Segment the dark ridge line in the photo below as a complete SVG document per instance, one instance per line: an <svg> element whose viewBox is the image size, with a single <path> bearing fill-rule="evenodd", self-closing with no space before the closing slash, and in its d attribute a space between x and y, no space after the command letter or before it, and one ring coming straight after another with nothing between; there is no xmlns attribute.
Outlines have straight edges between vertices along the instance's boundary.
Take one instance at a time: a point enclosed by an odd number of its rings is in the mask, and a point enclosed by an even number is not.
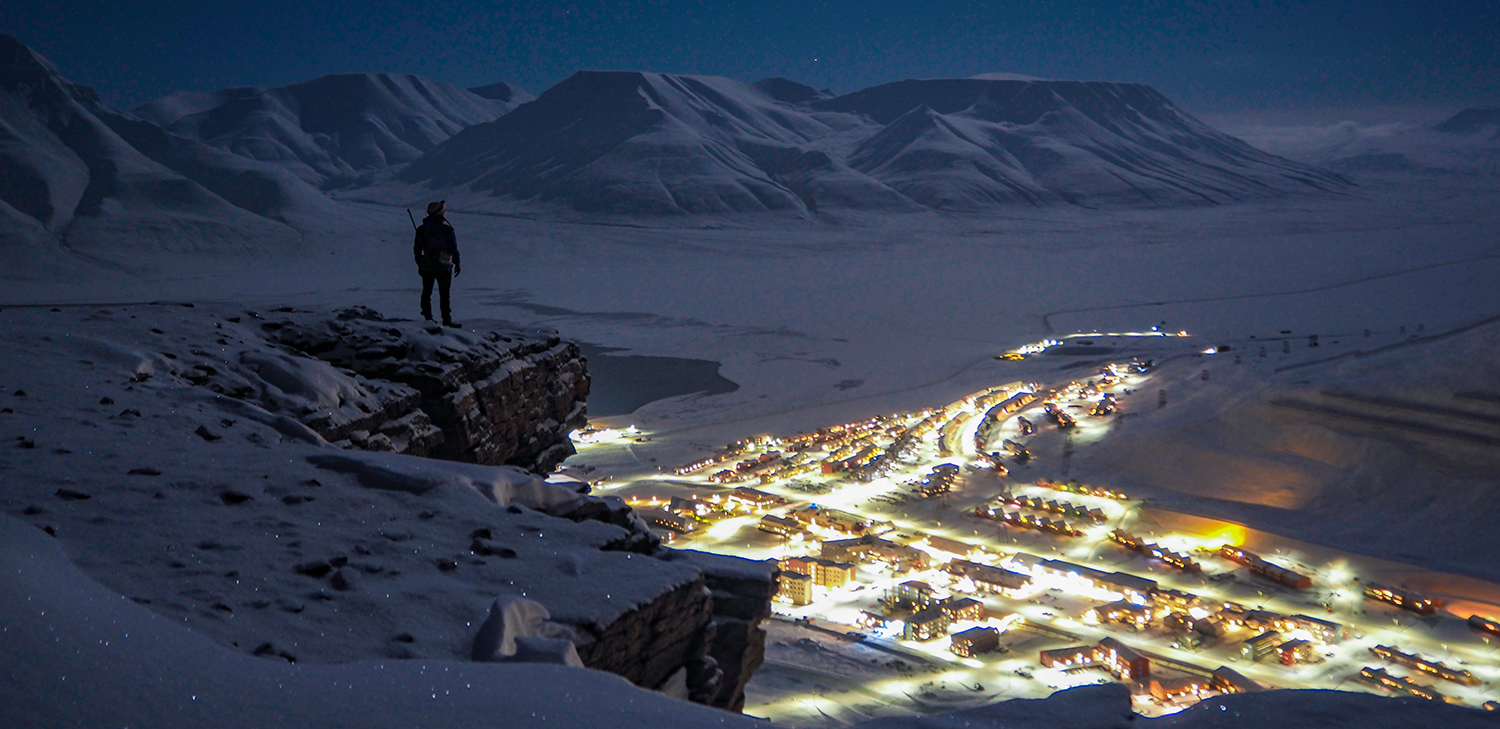
<svg viewBox="0 0 1500 729"><path fill-rule="evenodd" d="M1365 396L1356 394L1327 391L1321 391L1326 396L1371 405L1420 412L1472 421L1488 425L1500 425L1500 416L1424 402L1381 396Z"/></svg>
<svg viewBox="0 0 1500 729"><path fill-rule="evenodd" d="M1268 403L1276 407L1282 407L1322 415L1350 419L1370 424L1383 425L1415 430L1411 435L1432 435L1467 441L1490 446L1500 446L1500 438L1483 434L1442 426L1438 426L1411 419L1365 414L1290 400L1273 400Z"/></svg>
<svg viewBox="0 0 1500 729"><path fill-rule="evenodd" d="M1500 259L1500 252L1396 271L1312 288L1250 294L1135 303L1054 311L1043 315L1042 322L1047 333L1055 332L1050 319L1058 315L1158 306L1241 300L1314 293L1430 270L1479 261L1495 259Z"/></svg>

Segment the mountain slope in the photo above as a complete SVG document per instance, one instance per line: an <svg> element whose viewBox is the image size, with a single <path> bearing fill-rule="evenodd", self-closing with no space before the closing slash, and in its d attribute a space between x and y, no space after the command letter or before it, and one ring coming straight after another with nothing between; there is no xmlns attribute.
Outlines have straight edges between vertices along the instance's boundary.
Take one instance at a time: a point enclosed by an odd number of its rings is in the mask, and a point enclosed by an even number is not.
<svg viewBox="0 0 1500 729"><path fill-rule="evenodd" d="M207 93L180 92L140 105L132 113L178 134L251 159L281 165L306 181L321 184L410 162L468 126L494 120L529 98L525 92L503 83L471 90L409 74L338 74L273 89L242 87Z"/></svg>
<svg viewBox="0 0 1500 729"><path fill-rule="evenodd" d="M1349 182L1336 175L1261 152L1194 119L1153 88L1136 84L1001 79L901 81L810 104L813 109L859 114L887 126L881 133L858 145L850 159L851 165L930 207L978 210L990 204L1063 202L1084 206L1167 206L1230 203L1259 197L1343 189Z"/></svg>
<svg viewBox="0 0 1500 729"><path fill-rule="evenodd" d="M752 85L721 78L625 72L581 72L499 121L471 128L438 147L401 173L401 179L482 207L526 202L557 203L581 212L631 215L780 211L806 215L840 209L994 211L1007 206L1166 207L1231 203L1259 198L1343 190L1351 183L1338 175L1267 154L1195 120L1160 93L1144 85L1010 79L908 80L834 97L785 79L767 79Z"/></svg>
<svg viewBox="0 0 1500 729"><path fill-rule="evenodd" d="M437 189L463 189L516 200L558 201L579 211L651 214L787 211L803 212L819 205L820 181L842 178L831 192L846 205L897 203L898 198L828 155L808 154L807 143L835 134L857 121L812 113L780 102L749 85L723 78L642 73L586 71L573 76L497 121L467 129L411 165L401 177Z"/></svg>
<svg viewBox="0 0 1500 729"><path fill-rule="evenodd" d="M87 258L113 258L122 251L253 250L268 244L287 245L298 236L275 218L317 210L328 202L319 192L277 168L248 161L174 135L102 104L93 89L62 79L56 68L11 36L0 36L0 207L0 211L9 221L0 232L0 238L20 265L11 267L8 275L26 275L27 264L58 260L63 249Z"/></svg>

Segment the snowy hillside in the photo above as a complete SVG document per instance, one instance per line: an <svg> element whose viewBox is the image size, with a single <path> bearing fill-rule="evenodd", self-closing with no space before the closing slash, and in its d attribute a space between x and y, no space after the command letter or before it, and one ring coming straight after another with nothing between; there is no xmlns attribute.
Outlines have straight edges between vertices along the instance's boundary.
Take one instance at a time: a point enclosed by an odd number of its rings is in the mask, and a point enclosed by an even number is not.
<svg viewBox="0 0 1500 729"><path fill-rule="evenodd" d="M1261 152L1194 119L1153 88L1140 84L969 79L902 81L812 103L814 109L857 113L886 125L880 134L859 144L849 163L928 207L940 209L979 209L998 203L1051 204L1061 202L1086 207L1220 204L1277 195L1342 190L1349 184L1340 177Z"/></svg>
<svg viewBox="0 0 1500 729"><path fill-rule="evenodd" d="M0 240L22 266L9 266L13 274L40 274L80 259L210 250L248 254L291 249L300 236L278 220L324 209L329 202L313 188L276 167L252 162L180 137L102 104L93 89L64 80L53 66L11 36L0 36L0 118L5 131L0 147Z"/></svg>
<svg viewBox="0 0 1500 729"><path fill-rule="evenodd" d="M412 164L400 178L464 201L470 208L505 207L489 199L561 203L577 211L651 215L691 213L789 211L803 215L834 209L992 211L1011 204L1168 207L1226 203L1292 194L1339 191L1349 186L1342 177L1261 152L1192 118L1151 87L1129 84L969 79L897 82L837 97L779 78L748 85L725 78L628 72L580 72L505 118L469 129Z"/></svg>
<svg viewBox="0 0 1500 729"><path fill-rule="evenodd" d="M476 124L493 121L531 97L524 90L502 83L471 90L409 74L338 74L273 89L242 87L206 93L180 92L140 105L132 113L181 135L247 158L283 166L307 182L320 185L346 183L352 176L410 162L463 129Z"/></svg>

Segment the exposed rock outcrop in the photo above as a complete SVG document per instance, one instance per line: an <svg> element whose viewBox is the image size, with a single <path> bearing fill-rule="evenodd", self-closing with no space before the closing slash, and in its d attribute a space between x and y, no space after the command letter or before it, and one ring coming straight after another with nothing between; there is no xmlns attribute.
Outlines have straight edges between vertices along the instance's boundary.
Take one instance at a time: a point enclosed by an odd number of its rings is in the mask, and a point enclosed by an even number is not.
<svg viewBox="0 0 1500 729"><path fill-rule="evenodd" d="M193 346L171 354L182 367L168 366L168 370L188 381L291 417L328 441L345 448L387 452L490 465L514 465L543 474L574 452L567 433L586 425L586 400L591 382L578 346L552 335L540 336L495 324L480 331L430 328L414 321L388 321L371 309L355 306L332 315L288 309L228 317L238 334L262 341L215 355Z"/></svg>
<svg viewBox="0 0 1500 729"><path fill-rule="evenodd" d="M511 457L531 468L557 455L588 386L582 360L566 342L498 329L486 335L383 320L365 309L332 316L300 311L248 312L235 307L157 306L0 311L11 356L0 361L0 381L13 383L3 422L27 437L6 453L8 478L0 487L0 509L59 539L80 568L105 586L226 648L278 663L327 664L383 659L570 662L618 674L640 686L730 710L743 706L743 685L762 658L760 622L775 588L775 564L666 550L618 497L593 495L579 482L554 483L520 467L412 457L508 427L537 436L508 446ZM545 610L509 611L509 629L494 635L495 607L533 604ZM456 455L476 460L501 449L463 448Z"/></svg>

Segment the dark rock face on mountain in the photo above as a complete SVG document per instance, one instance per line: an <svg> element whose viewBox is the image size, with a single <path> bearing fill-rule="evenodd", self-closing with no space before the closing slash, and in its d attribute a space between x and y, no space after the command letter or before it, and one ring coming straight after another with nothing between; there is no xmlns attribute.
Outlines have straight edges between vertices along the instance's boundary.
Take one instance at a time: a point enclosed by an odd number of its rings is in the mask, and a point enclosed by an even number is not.
<svg viewBox="0 0 1500 729"><path fill-rule="evenodd" d="M627 72L581 72L541 95L536 101L495 122L478 125L443 143L401 173L402 179L466 197L469 205L484 205L473 193L507 200L557 204L587 213L651 215L782 211L804 216L835 209L992 211L1005 206L1162 207L1221 204L1285 195L1336 192L1351 184L1339 175L1261 152L1194 119L1153 88L1137 84L998 79L902 81L835 97L781 78L749 85L722 78Z"/></svg>
<svg viewBox="0 0 1500 729"><path fill-rule="evenodd" d="M91 88L64 80L54 67L11 36L0 36L0 120L7 141L0 148L0 241L28 243L15 250L24 257L62 256L58 243L66 243L72 252L88 254L95 245L110 241L128 243L135 252L163 251L180 252L218 244L238 247L289 246L297 236L278 222L281 217L320 209L327 200L313 188L276 167L253 162L171 134L158 127L104 105Z"/></svg>
<svg viewBox="0 0 1500 729"><path fill-rule="evenodd" d="M471 87L466 89L471 93L483 98L510 104L514 106L534 99L533 95L516 85L505 82L497 82L497 83L479 87Z"/></svg>
<svg viewBox="0 0 1500 729"><path fill-rule="evenodd" d="M496 119L530 97L504 82L472 91L410 74L342 74L321 77L307 82L271 89L244 87L205 93L180 92L141 105L131 112L176 134L248 158L284 167L313 184L337 184L359 175L410 162L466 127Z"/></svg>
<svg viewBox="0 0 1500 729"><path fill-rule="evenodd" d="M1432 128L1438 131L1455 134L1473 134L1488 130L1492 136L1500 135L1500 108L1494 107L1486 108L1472 108L1463 110Z"/></svg>

